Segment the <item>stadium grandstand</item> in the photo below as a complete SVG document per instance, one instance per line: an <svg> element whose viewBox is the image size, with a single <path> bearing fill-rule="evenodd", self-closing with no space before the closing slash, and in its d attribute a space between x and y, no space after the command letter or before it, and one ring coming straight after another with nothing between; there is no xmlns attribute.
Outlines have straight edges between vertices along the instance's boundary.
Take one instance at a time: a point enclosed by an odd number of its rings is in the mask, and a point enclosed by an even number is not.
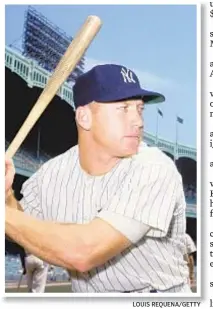
<svg viewBox="0 0 213 309"><path fill-rule="evenodd" d="M21 126L46 84L51 73L59 59L72 39L33 9L30 6L26 14L26 18L24 26L23 49L21 52L12 47L6 46L5 51L5 148L7 148ZM16 174L14 182L14 189L17 199L21 198L20 190L23 182L35 172L45 162L77 144L77 132L72 94L72 84L78 76L84 72L84 58L82 58L74 73L61 87L58 92L31 131L14 157L14 161L16 169ZM144 138L146 143L150 146L157 146L165 152L171 159L175 160L177 167L182 176L187 204L186 214L187 218L187 231L196 243L197 235L196 209L197 205L196 189L197 185L196 180L197 176L196 163L196 149L183 145L178 145L178 149L173 142L158 138L151 134L145 131ZM18 280L21 266L19 258L13 256L19 251L15 244L6 241L5 252L9 254L5 262L6 272L6 281L11 281ZM54 280L59 281L67 280L66 274L58 269ZM49 40L49 46L50 50L47 50L46 43L44 47L41 41L45 41L45 38ZM42 39L38 43L38 37L42 35ZM51 55L47 64L47 55Z"/></svg>

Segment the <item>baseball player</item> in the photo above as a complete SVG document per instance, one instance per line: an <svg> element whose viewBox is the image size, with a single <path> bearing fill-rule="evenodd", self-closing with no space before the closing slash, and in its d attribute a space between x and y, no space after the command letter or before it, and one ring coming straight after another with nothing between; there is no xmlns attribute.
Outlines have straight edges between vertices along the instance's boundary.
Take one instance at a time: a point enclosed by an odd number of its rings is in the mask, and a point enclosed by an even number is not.
<svg viewBox="0 0 213 309"><path fill-rule="evenodd" d="M184 257L187 262L189 271L189 275L190 285L192 286L194 283L194 274L195 272L194 267L195 261L194 263L194 258L193 254L197 251L196 248L195 244L193 240L189 234L187 232L185 235L185 255Z"/></svg>
<svg viewBox="0 0 213 309"><path fill-rule="evenodd" d="M59 156L47 162L31 177L25 182L22 188L23 197L19 206L24 212L14 209L17 204L10 188L14 178L14 166L10 160L6 160L6 233L25 248L49 263L63 267L70 271L72 291L86 293L94 292L101 293L113 292L128 293L132 292L147 293L190 293L187 265L183 257L186 220L185 215L185 201L181 177L171 159L158 149L148 147L141 140L143 132L143 110L145 104L162 102L166 99L161 94L141 88L136 74L125 66L107 64L97 66L78 78L73 88L73 94L76 111L76 120L78 132L78 144Z"/></svg>
<svg viewBox="0 0 213 309"><path fill-rule="evenodd" d="M28 292L33 293L44 293L45 291L46 284L48 272L49 264L30 253L27 253L25 259L25 266L26 270L27 282Z"/></svg>

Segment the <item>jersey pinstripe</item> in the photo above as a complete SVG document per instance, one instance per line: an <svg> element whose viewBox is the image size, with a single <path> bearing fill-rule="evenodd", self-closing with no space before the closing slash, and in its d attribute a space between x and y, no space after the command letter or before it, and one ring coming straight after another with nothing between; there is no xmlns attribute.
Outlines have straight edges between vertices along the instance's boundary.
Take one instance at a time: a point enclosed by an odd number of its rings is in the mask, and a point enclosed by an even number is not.
<svg viewBox="0 0 213 309"><path fill-rule="evenodd" d="M72 148L63 154L47 162L30 178L24 184L22 188L23 197L21 203L25 211L36 217L43 219L80 224L90 222L95 216L107 221L132 241L132 246L103 265L83 274L73 271L71 275L72 288L73 292L108 292L141 291L148 288L153 288L164 291L187 282L188 271L186 263L183 258L184 253L185 221L185 201L182 186L182 180L172 160L157 148L148 147L142 142L138 154L130 158L123 159L108 173L102 176L90 176L81 169L78 156L78 145ZM142 223L152 226L144 238L140 238L140 226Z"/></svg>

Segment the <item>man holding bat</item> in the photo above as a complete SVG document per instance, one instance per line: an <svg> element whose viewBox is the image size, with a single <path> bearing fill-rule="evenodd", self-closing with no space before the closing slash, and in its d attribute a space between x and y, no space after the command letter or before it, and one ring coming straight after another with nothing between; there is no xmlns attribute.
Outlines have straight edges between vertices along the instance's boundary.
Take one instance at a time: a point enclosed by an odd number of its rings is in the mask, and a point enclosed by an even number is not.
<svg viewBox="0 0 213 309"><path fill-rule="evenodd" d="M96 292L183 293L190 293L187 265L183 258L184 253L185 221L185 202L181 177L172 160L155 147L151 148L141 141L143 134L143 110L145 104L163 102L165 97L158 93L142 89L134 72L123 66L106 64L95 67L78 78L73 88L73 93L76 110L76 120L78 132L78 144L59 156L47 162L30 178L25 182L22 188L23 199L18 204L11 191L15 168L10 160L6 161L6 234L35 255L48 262L69 269L73 292Z"/></svg>

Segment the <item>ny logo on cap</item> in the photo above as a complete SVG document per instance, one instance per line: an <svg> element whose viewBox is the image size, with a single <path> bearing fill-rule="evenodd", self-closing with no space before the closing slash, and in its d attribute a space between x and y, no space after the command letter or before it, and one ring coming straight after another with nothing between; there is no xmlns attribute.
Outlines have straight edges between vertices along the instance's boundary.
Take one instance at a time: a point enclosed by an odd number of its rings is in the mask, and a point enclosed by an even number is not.
<svg viewBox="0 0 213 309"><path fill-rule="evenodd" d="M123 77L125 83L136 83L136 82L133 77L133 72L128 69L125 70L125 68L122 68L121 71L121 73Z"/></svg>

